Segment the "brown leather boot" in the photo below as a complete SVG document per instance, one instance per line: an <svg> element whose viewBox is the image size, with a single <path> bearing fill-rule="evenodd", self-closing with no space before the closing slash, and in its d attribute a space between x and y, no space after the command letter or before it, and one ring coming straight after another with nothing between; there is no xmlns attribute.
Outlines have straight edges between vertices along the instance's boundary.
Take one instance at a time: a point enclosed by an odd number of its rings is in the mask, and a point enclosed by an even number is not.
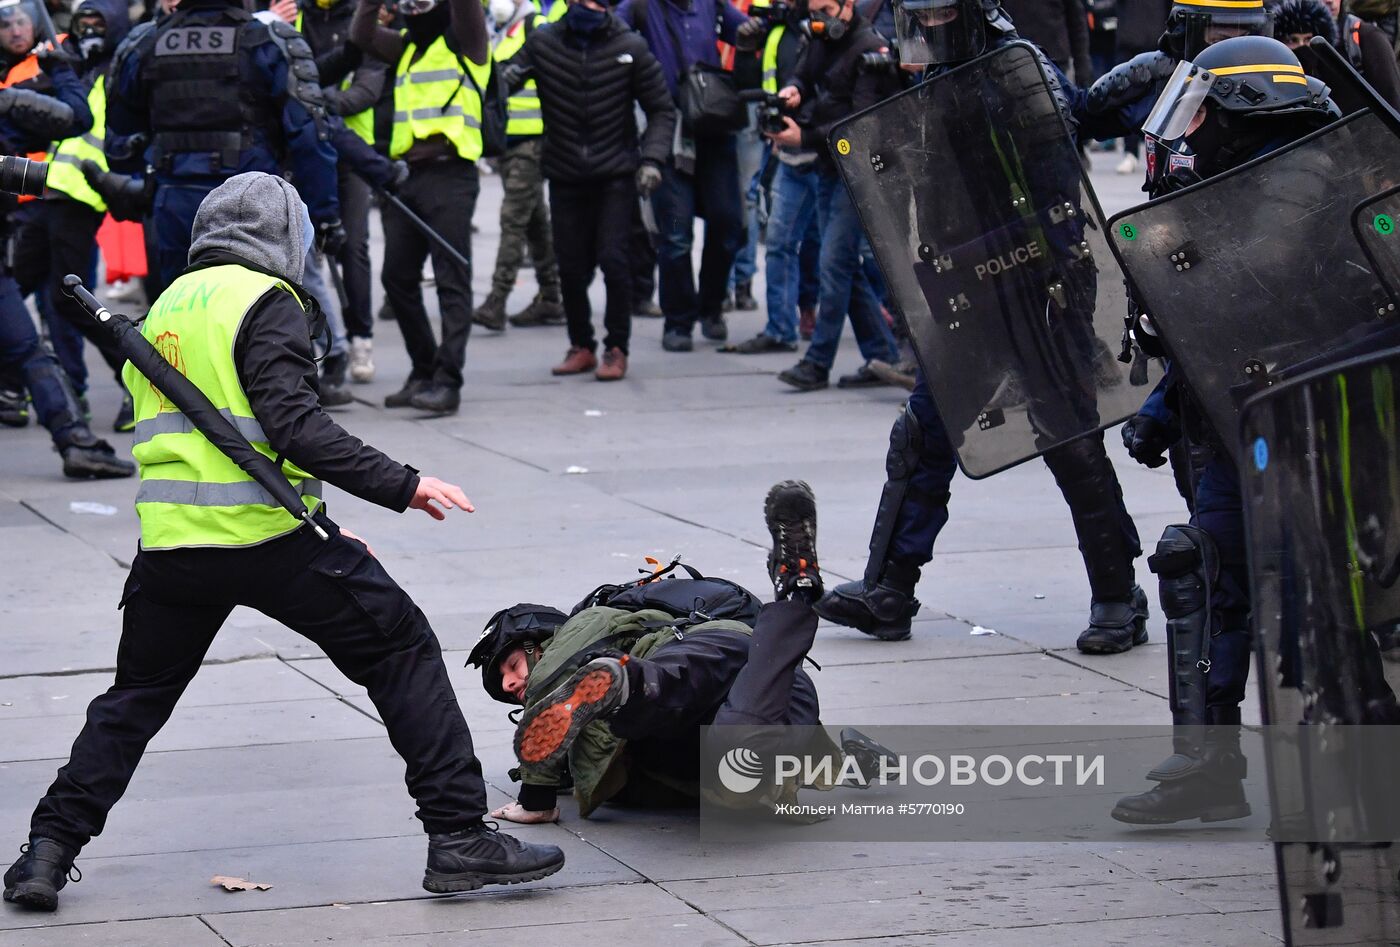
<svg viewBox="0 0 1400 947"><path fill-rule="evenodd" d="M587 372L596 368L598 364L596 357L590 349L582 347L571 347L560 364L552 368L552 374L557 376L579 374Z"/></svg>
<svg viewBox="0 0 1400 947"><path fill-rule="evenodd" d="M595 376L599 381L615 381L624 378L627 366L627 356L619 348L614 347L606 349L601 366L596 369Z"/></svg>

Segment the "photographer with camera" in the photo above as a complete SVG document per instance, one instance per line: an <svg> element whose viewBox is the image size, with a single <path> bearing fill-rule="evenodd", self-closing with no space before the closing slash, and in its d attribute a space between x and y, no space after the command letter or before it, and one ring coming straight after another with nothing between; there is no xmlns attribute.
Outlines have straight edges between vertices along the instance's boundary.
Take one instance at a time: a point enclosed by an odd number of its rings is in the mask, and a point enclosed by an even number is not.
<svg viewBox="0 0 1400 947"><path fill-rule="evenodd" d="M863 68L864 55L886 51L886 43L854 9L854 0L806 0L804 30L812 38L800 54L793 77L778 93L786 108L798 116L783 115L784 130L768 136L777 146L814 152L818 217L822 237L820 303L814 336L804 358L778 378L802 392L825 388L848 311L864 359L898 360L896 342L883 317L879 301L861 267L860 252L863 230L857 213L824 142L832 124L899 91L901 81L888 70ZM871 370L865 365L854 374L840 379L840 386L871 383Z"/></svg>

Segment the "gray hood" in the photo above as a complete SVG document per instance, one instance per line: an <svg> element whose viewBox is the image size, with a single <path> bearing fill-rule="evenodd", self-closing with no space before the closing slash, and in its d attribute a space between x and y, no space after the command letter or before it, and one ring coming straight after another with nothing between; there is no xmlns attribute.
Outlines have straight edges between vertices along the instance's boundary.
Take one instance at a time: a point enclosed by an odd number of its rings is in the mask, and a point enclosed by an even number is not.
<svg viewBox="0 0 1400 947"><path fill-rule="evenodd" d="M202 202L194 219L189 260L192 264L200 255L213 251L230 253L267 272L299 285L303 279L310 224L306 209L296 189L282 178L262 172L248 172L236 175L216 187Z"/></svg>

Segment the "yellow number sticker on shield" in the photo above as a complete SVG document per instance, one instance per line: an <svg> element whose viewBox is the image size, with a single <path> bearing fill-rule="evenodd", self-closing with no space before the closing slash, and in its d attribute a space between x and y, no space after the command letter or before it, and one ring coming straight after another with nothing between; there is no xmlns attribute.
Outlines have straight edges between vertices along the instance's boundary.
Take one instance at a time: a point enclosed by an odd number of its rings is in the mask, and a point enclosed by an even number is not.
<svg viewBox="0 0 1400 947"><path fill-rule="evenodd" d="M849 155L851 148L849 140L843 138L836 141L836 149L839 154L843 156Z"/></svg>

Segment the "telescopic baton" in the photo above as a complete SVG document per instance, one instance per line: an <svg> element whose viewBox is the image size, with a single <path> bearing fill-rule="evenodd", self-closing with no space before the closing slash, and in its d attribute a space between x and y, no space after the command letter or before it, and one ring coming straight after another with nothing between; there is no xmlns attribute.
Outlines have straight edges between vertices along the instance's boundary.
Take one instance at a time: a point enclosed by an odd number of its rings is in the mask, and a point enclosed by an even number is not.
<svg viewBox="0 0 1400 947"><path fill-rule="evenodd" d="M223 416L202 391L166 360L125 316L110 312L84 287L80 277L70 274L63 279L64 288L98 324L111 334L121 352L210 442L258 483L293 517L307 524L323 541L330 538L326 530L316 522L300 496L276 464L254 448L229 420Z"/></svg>
<svg viewBox="0 0 1400 947"><path fill-rule="evenodd" d="M466 273L471 271L471 262L457 250L449 241L434 229L395 195L381 188L376 188L377 192L407 218L414 227L439 246L463 268Z"/></svg>

